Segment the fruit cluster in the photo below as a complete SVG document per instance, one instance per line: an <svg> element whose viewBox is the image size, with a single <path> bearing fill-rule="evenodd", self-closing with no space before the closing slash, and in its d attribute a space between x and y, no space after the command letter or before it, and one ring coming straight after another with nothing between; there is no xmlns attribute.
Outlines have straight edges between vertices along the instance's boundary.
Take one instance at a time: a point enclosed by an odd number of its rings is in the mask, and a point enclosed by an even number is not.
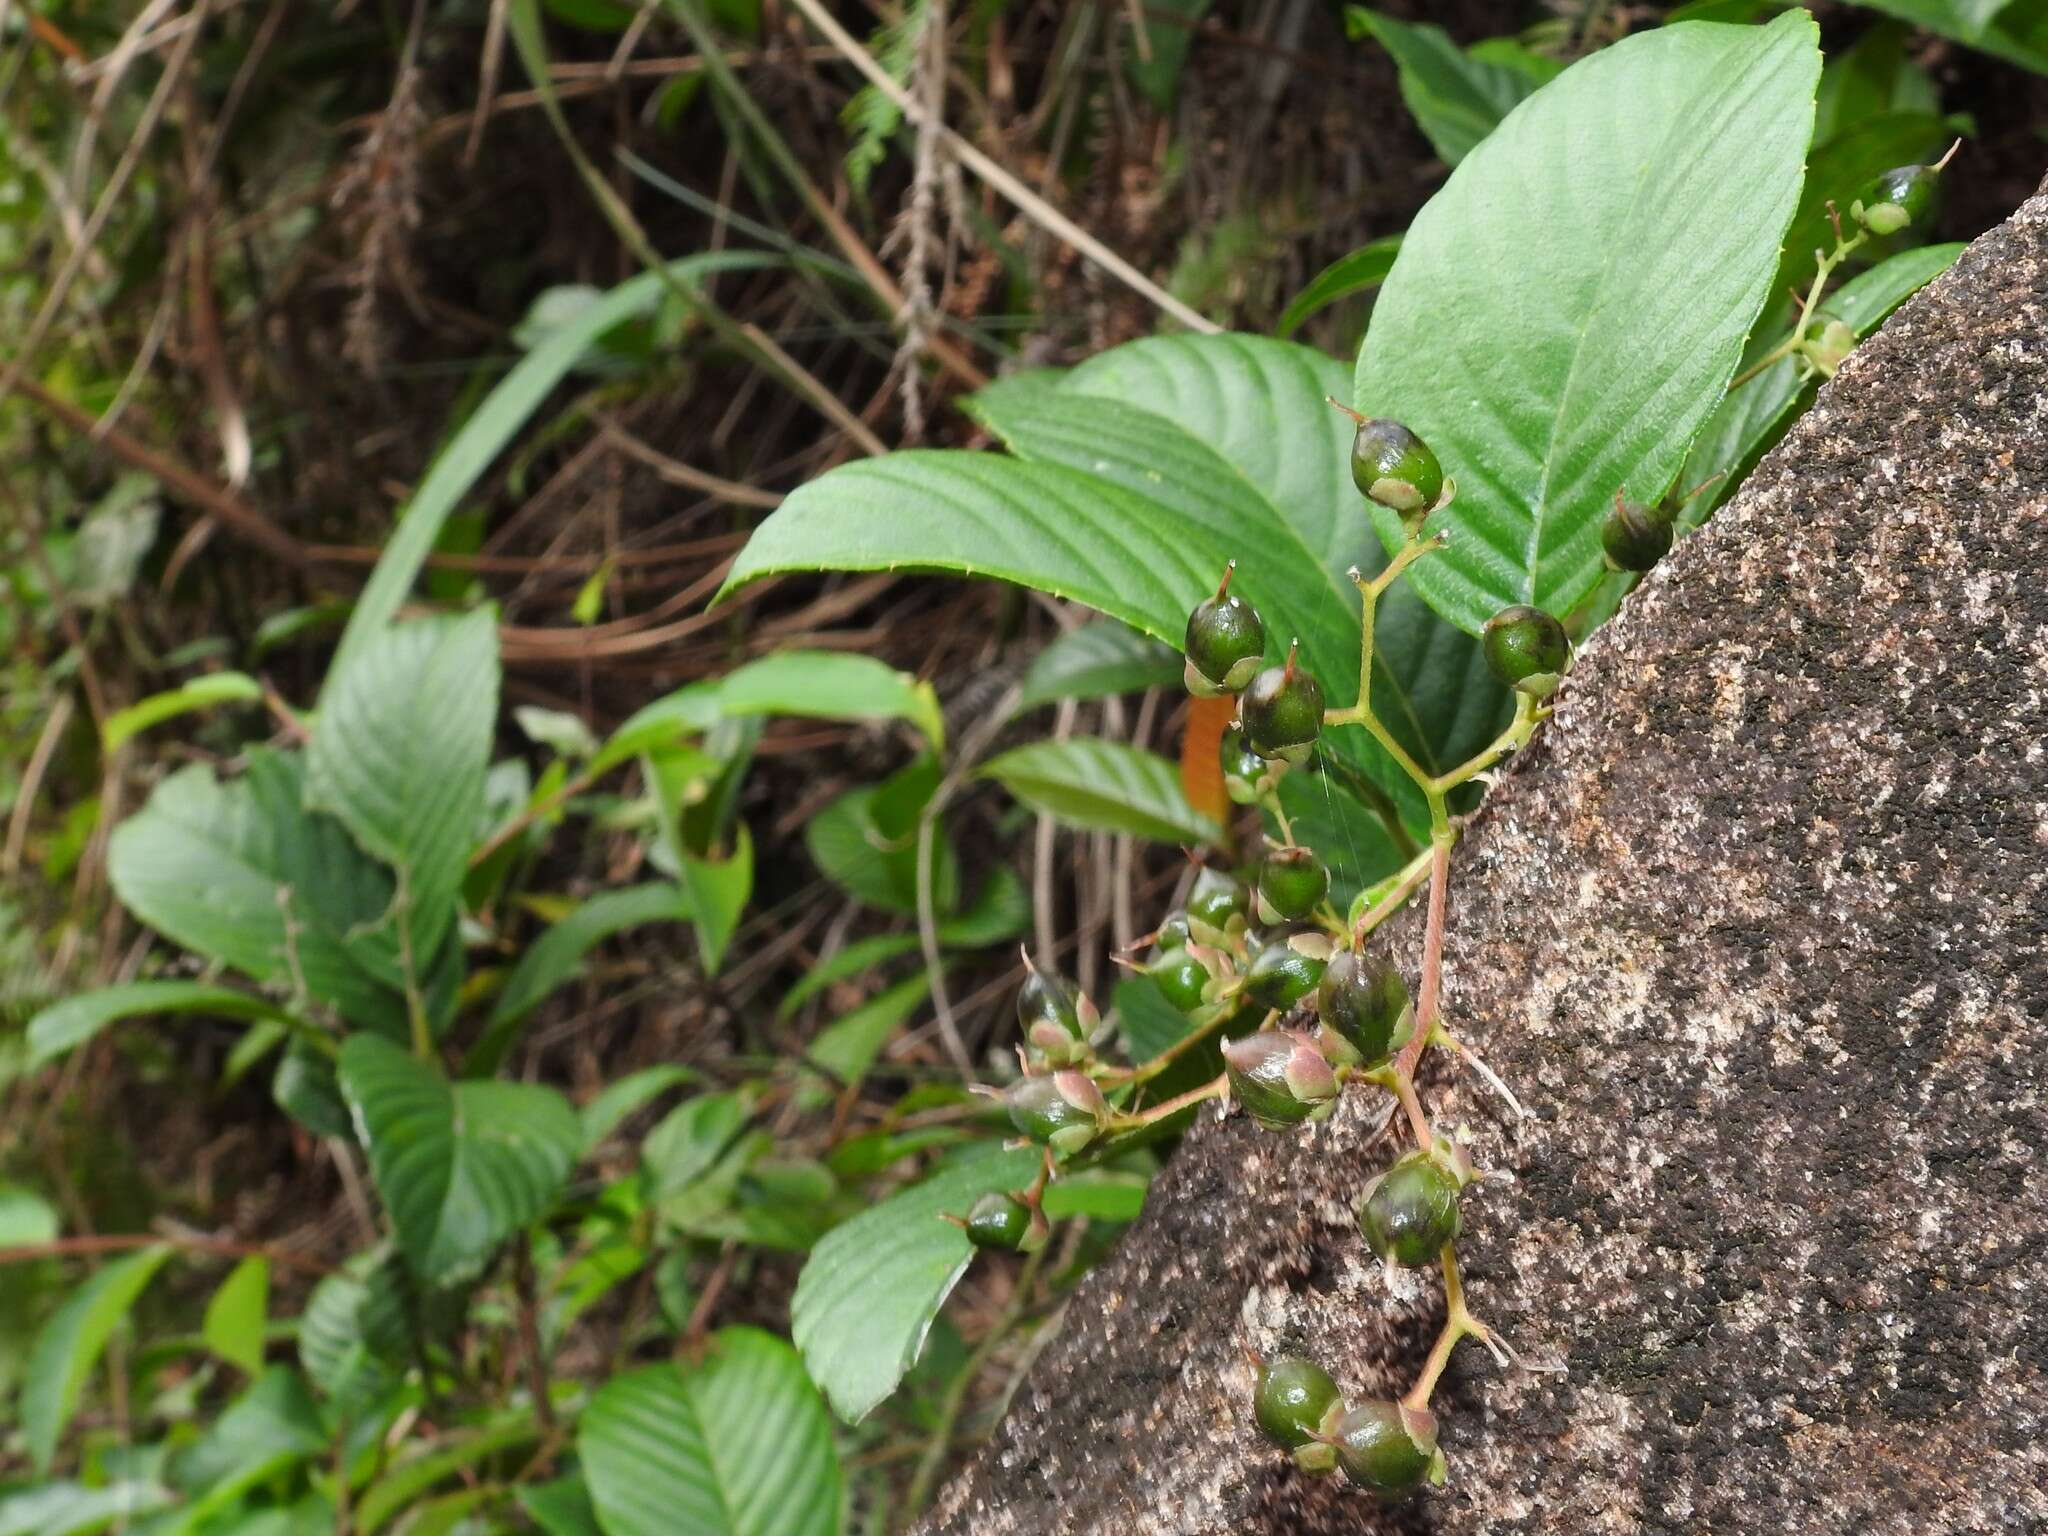
<svg viewBox="0 0 2048 1536"><path fill-rule="evenodd" d="M1236 562L1189 616L1184 644L1187 688L1199 697L1236 696L1236 717L1221 741L1225 786L1235 803L1260 806L1271 829L1261 856L1240 870L1200 867L1181 909L1162 921L1141 968L1190 1026L1181 1041L1148 1062L1119 1067L1097 1056L1106 1031L1100 1014L1069 980L1031 964L1017 1000L1023 1074L999 1096L1016 1131L1047 1148L1043 1170L1029 1189L985 1196L956 1221L980 1245L1027 1250L1046 1241L1042 1189L1073 1158L1111 1155L1129 1137L1210 1098L1222 1098L1267 1130L1282 1130L1330 1115L1348 1082L1363 1082L1395 1096L1414 1145L1361 1189L1355 1211L1362 1239L1386 1266L1442 1265L1449 1317L1422 1377L1405 1397L1347 1405L1319 1365L1293 1357L1258 1364L1253 1408L1258 1425L1306 1471L1342 1470L1351 1482L1383 1498L1400 1497L1444 1475L1428 1398L1456 1343L1468 1335L1493 1343L1492 1333L1465 1308L1454 1252L1462 1193L1478 1176L1462 1143L1433 1131L1414 1088L1418 1063L1430 1045L1444 1046L1484 1069L1438 1017L1444 880L1455 827L1447 811L1450 794L1528 740L1569 663L1570 645L1558 619L1526 604L1504 609L1485 626L1481 646L1490 668L1518 697L1514 721L1477 757L1444 775L1428 776L1372 711L1370 697L1334 710L1291 642L1279 662L1268 662L1271 636L1255 605L1231 588ZM1414 779L1431 813L1431 839L1404 871L1337 911L1325 860L1295 839L1278 794L1283 776L1311 759L1325 729L1362 725ZM1407 540L1374 577L1351 573L1361 595L1361 685L1369 690L1376 602L1406 566L1441 546L1424 532L1429 517L1456 494L1426 443L1400 423L1358 417L1351 464L1360 494L1400 517ZM1418 1000L1401 968L1370 945L1372 932L1427 880L1432 894ZM1190 1090L1146 1104L1147 1085L1204 1044L1219 1044L1222 1073Z"/></svg>

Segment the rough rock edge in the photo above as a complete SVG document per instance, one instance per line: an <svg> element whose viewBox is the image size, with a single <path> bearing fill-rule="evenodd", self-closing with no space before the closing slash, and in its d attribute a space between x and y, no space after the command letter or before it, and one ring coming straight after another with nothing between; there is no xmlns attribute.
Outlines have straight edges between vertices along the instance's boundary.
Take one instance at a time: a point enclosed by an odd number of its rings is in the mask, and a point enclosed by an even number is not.
<svg viewBox="0 0 2048 1536"><path fill-rule="evenodd" d="M1446 1008L1535 1110L1514 1126L1469 1078L1439 1088L1440 1121L1469 1120L1484 1159L1517 1175L1470 1200L1465 1254L1474 1302L1543 1372L1504 1373L1467 1344L1440 1395L1451 1488L1397 1513L1292 1474L1251 1428L1243 1348L1311 1347L1351 1393L1399 1389L1441 1315L1435 1283L1382 1275L1354 1233L1350 1203L1389 1150L1374 1097L1354 1089L1337 1118L1298 1137L1264 1137L1240 1120L1201 1126L1159 1181L1140 1227L1089 1280L984 1456L942 1496L932 1536L1379 1532L2048 1532L2048 1197L2028 1169L2048 1141L2041 1077L2048 1041L2048 202L2039 193L1859 349L1729 507L1676 551L1584 653L1554 721L1491 797L1455 860ZM1419 925L1404 917L1390 942L1412 957Z"/></svg>

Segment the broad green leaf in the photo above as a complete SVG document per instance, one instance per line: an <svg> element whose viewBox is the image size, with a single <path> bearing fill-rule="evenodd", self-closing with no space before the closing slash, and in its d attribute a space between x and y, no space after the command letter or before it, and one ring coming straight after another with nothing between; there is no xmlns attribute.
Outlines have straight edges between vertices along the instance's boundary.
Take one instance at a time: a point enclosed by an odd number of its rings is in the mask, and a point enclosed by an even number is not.
<svg viewBox="0 0 2048 1536"><path fill-rule="evenodd" d="M107 717L102 727L102 749L110 754L134 736L156 724L180 715L220 704L258 702L263 696L261 685L244 673L223 670L193 679L178 688L150 696Z"/></svg>
<svg viewBox="0 0 2048 1536"><path fill-rule="evenodd" d="M988 761L977 775L994 779L1032 808L1076 827L1127 833L1171 843L1205 846L1221 841L1221 827L1189 806L1177 766L1150 752L1097 738L1077 737L1063 741L1049 740L1017 748Z"/></svg>
<svg viewBox="0 0 2048 1536"><path fill-rule="evenodd" d="M753 845L747 827L741 825L731 853L723 859L701 858L685 852L680 861L681 884L687 890L705 975L716 975L753 889L754 873Z"/></svg>
<svg viewBox="0 0 2048 1536"><path fill-rule="evenodd" d="M517 1027L543 999L578 974L584 957L602 941L620 932L657 922L688 922L693 916L689 898L679 887L662 881L598 893L579 904L526 947L495 1002L487 1029L465 1064L465 1075L476 1076L494 1073L517 1034Z"/></svg>
<svg viewBox="0 0 2048 1536"><path fill-rule="evenodd" d="M1800 361L1788 356L1729 393L1701 433L1678 481L1682 492L1704 484L1705 488L1680 511L1678 525L1683 532L1698 526L1733 494L1765 452L1774 446L1813 395L1817 381L1804 376ZM1861 338L1873 332L1894 309L1953 263L1965 247L1960 242L1905 250L1851 280L1827 299L1819 312L1842 320Z"/></svg>
<svg viewBox="0 0 2048 1536"><path fill-rule="evenodd" d="M333 813L365 852L398 871L410 953L422 973L455 922L457 893L484 811L484 787L496 714L499 670L495 626L490 612L480 610L460 618L415 620L383 631L352 654L345 671L330 677L307 756L304 788L308 809Z"/></svg>
<svg viewBox="0 0 2048 1536"><path fill-rule="evenodd" d="M805 1062L829 1075L830 1087L808 1095L817 1100L827 1099L841 1087L859 1083L889 1040L912 1018L930 994L931 984L928 974L920 972L889 987L820 1031L803 1054Z"/></svg>
<svg viewBox="0 0 2048 1536"><path fill-rule="evenodd" d="M1817 94L1814 144L1825 145L1850 126L1881 114L1900 112L1939 115L1939 92L1927 74L1906 52L1911 30L1894 20L1881 20L1869 26L1848 49L1827 56Z"/></svg>
<svg viewBox="0 0 2048 1536"><path fill-rule="evenodd" d="M236 1264L210 1300L204 1316L202 1334L211 1352L253 1378L262 1372L270 1286L269 1261L261 1255L252 1255Z"/></svg>
<svg viewBox="0 0 2048 1536"><path fill-rule="evenodd" d="M770 654L721 678L693 684L644 706L619 727L595 759L593 767L600 770L683 735L700 734L720 720L774 715L837 719L902 719L918 730L935 750L944 747L944 726L933 687L867 656L839 652L792 651Z"/></svg>
<svg viewBox="0 0 2048 1536"><path fill-rule="evenodd" d="M2013 62L2038 73L2048 74L2048 8L2028 0L1853 0L1864 5Z"/></svg>
<svg viewBox="0 0 2048 1536"><path fill-rule="evenodd" d="M323 1278L313 1290L299 1319L298 1350L306 1374L346 1417L380 1395L410 1366L413 1358L412 1299L416 1293L395 1256L381 1251L357 1256L338 1273Z"/></svg>
<svg viewBox="0 0 2048 1536"><path fill-rule="evenodd" d="M641 1158L649 1178L649 1200L657 1203L690 1187L713 1169L746 1125L747 1104L738 1094L724 1093L698 1096L674 1108L648 1135L641 1145Z"/></svg>
<svg viewBox="0 0 2048 1536"><path fill-rule="evenodd" d="M1100 619L1055 638L1037 657L1022 683L1016 708L1019 713L1045 704L1067 699L1092 699L1179 684L1183 674L1183 662L1174 650L1124 625Z"/></svg>
<svg viewBox="0 0 2048 1536"><path fill-rule="evenodd" d="M103 1266L71 1294L38 1334L23 1376L18 1405L22 1435L38 1473L48 1473L63 1432L77 1406L81 1391L113 1332L173 1251L166 1245L145 1247Z"/></svg>
<svg viewBox="0 0 2048 1536"><path fill-rule="evenodd" d="M1351 423L1327 402L1344 388L1343 366L1311 349L1254 336L1158 337L1105 352L1067 374L1054 391L1005 383L976 396L975 407L1025 459L1057 459L1155 499L1163 537L1185 541L1198 524L1239 566L1231 588L1250 599L1263 615L1275 660L1294 638L1333 707L1356 699L1360 602L1348 569L1377 572L1385 562L1350 474ZM1507 696L1487 672L1476 643L1435 616L1403 583L1379 604L1373 706L1398 739L1431 772L1451 767L1485 744L1507 720ZM1325 738L1329 748L1366 773L1417 827L1427 826L1421 798L1406 774L1360 728L1344 728ZM1173 643L1185 634L1186 608L1173 620Z"/></svg>
<svg viewBox="0 0 2048 1536"><path fill-rule="evenodd" d="M1780 242L1797 202L1820 59L1811 15L1793 10L1763 28L1690 23L1639 33L1581 60L1513 112L1459 167L1414 222L1376 306L1358 366L1354 404L1364 413L1401 419L1432 445L1459 494L1430 524L1449 546L1411 567L1410 579L1437 611L1474 634L1499 607L1524 601L1562 614L1597 584L1604 570L1598 528L1618 488L1639 499L1662 495L1725 388L1776 270ZM1398 517L1383 509L1375 518L1389 548L1401 539Z"/></svg>
<svg viewBox="0 0 2048 1536"><path fill-rule="evenodd" d="M41 1066L97 1036L108 1024L129 1018L170 1014L203 1014L227 1019L289 1023L288 1016L267 1001L227 987L183 980L163 980L126 983L85 993L48 1007L30 1019L27 1032L30 1066Z"/></svg>
<svg viewBox="0 0 2048 1536"><path fill-rule="evenodd" d="M936 760L927 753L879 785L858 787L837 798L812 818L805 828L806 847L817 867L832 882L864 902L887 911L914 913L917 908L919 820L941 776ZM931 845L931 875L934 910L946 914L957 904L959 876L956 857L942 827L935 827Z"/></svg>
<svg viewBox="0 0 2048 1536"><path fill-rule="evenodd" d="M1293 298L1281 316L1276 329L1278 336L1288 337L1316 312L1347 297L1378 288L1390 271L1402 243L1399 234L1380 238L1341 257L1324 268Z"/></svg>
<svg viewBox="0 0 2048 1536"><path fill-rule="evenodd" d="M1052 1221L1077 1216L1120 1222L1133 1221L1141 1214L1150 1181L1141 1174L1113 1169L1091 1169L1063 1176L1049 1185L1044 1194L1045 1215Z"/></svg>
<svg viewBox="0 0 2048 1536"><path fill-rule="evenodd" d="M274 1071L271 1086L273 1100L298 1124L315 1136L352 1141L355 1132L336 1079L334 1057L314 1049L303 1039L295 1038L289 1042Z"/></svg>
<svg viewBox="0 0 2048 1536"><path fill-rule="evenodd" d="M1526 71L1472 57L1438 27L1399 21L1362 6L1350 6L1344 14L1353 36L1368 35L1384 47L1396 63L1403 100L1441 158L1454 167L1494 130L1511 109L1543 83Z"/></svg>
<svg viewBox="0 0 2048 1536"><path fill-rule="evenodd" d="M1134 1063L1146 1061L1164 1052L1185 1037L1191 1028L1190 1018L1173 1006L1150 978L1141 974L1119 979L1113 992L1124 1052Z"/></svg>
<svg viewBox="0 0 2048 1536"><path fill-rule="evenodd" d="M984 1192L1025 1187L1040 1164L1041 1152L1033 1146L1012 1151L993 1150L954 1165L836 1227L817 1244L801 1274L792 1304L792 1333L806 1367L841 1419L858 1422L892 1392L919 1355L931 1323L971 1260L974 1251L962 1229L939 1218L943 1213L962 1214Z"/></svg>
<svg viewBox="0 0 2048 1536"><path fill-rule="evenodd" d="M695 1081L697 1074L672 1062L638 1070L610 1083L578 1113L585 1155L595 1150L623 1121L671 1088Z"/></svg>
<svg viewBox="0 0 2048 1536"><path fill-rule="evenodd" d="M1846 224L1850 203L1869 180L1887 169L1928 159L1954 135L1940 118L1922 113L1888 113L1851 124L1812 153L1797 211L1784 237L1784 248L1765 313L1774 315L1792 306L1792 293L1804 294L1815 274L1815 252L1832 249L1835 241L1827 204L1832 199Z"/></svg>
<svg viewBox="0 0 2048 1536"><path fill-rule="evenodd" d="M450 1083L435 1067L376 1036L358 1035L344 1045L338 1066L341 1085L366 1146L373 1175L411 1269L425 1284L444 1285L476 1275L502 1241L542 1215L566 1179L581 1149L581 1132L575 1113L556 1091L536 1085L487 1082Z"/></svg>
<svg viewBox="0 0 2048 1536"><path fill-rule="evenodd" d="M389 876L364 855L331 819L306 815L299 807L300 779L297 758L259 749L242 778L223 784L200 764L184 768L159 784L144 808L115 829L109 844L109 878L118 897L137 917L181 946L228 965L257 981L302 990L307 1001L368 1027L403 1033L406 1019L403 1001L389 986L397 979L392 948L361 937L361 930L381 921L394 892Z"/></svg>
<svg viewBox="0 0 2048 1536"><path fill-rule="evenodd" d="M657 1365L614 1377L599 1390L579 1421L577 1447L592 1500L605 1536L839 1536L843 1529L843 1477L824 1405L788 1343L757 1328L733 1327L714 1335L707 1358L691 1369Z"/></svg>
<svg viewBox="0 0 2048 1536"><path fill-rule="evenodd" d="M1203 539L1168 540L1154 504L1086 473L1050 464L1024 464L988 453L914 450L849 463L800 487L763 521L736 559L718 600L766 576L794 571L923 569L1012 581L1083 603L1171 644L1181 643L1188 610L1212 591L1225 558Z"/></svg>
<svg viewBox="0 0 2048 1536"><path fill-rule="evenodd" d="M523 1485L516 1491L520 1507L545 1536L602 1536L586 1481L580 1473L558 1478L548 1483Z"/></svg>
<svg viewBox="0 0 2048 1536"><path fill-rule="evenodd" d="M296 1370L282 1365L269 1368L214 1421L200 1439L178 1453L173 1462L174 1479L192 1498L164 1536L191 1536L212 1516L228 1508L250 1490L270 1481L294 1466L327 1452L328 1434L305 1381Z"/></svg>
<svg viewBox="0 0 2048 1536"><path fill-rule="evenodd" d="M156 1483L132 1479L91 1487L74 1482L51 1482L16 1491L0 1493L0 1536L93 1536L112 1527L123 1527L174 1502L174 1493Z"/></svg>
<svg viewBox="0 0 2048 1536"><path fill-rule="evenodd" d="M790 570L920 568L993 576L1080 601L1172 646L1183 641L1188 610L1212 593L1228 559L1241 561L1235 589L1259 606L1276 653L1295 637L1333 707L1356 699L1359 597L1345 572L1354 565L1376 572L1385 560L1349 476L1350 425L1324 399L1343 387L1343 367L1309 348L1251 336L1160 337L1108 351L1052 383L1025 377L985 389L974 406L1018 455L915 451L847 465L798 489L763 523L736 562L725 592L767 575ZM1381 607L1374 700L1394 733L1427 764L1448 768L1485 743L1505 720L1506 695L1486 674L1477 648L1398 586ZM1422 798L1362 729L1344 728L1330 742L1420 821Z"/></svg>
<svg viewBox="0 0 2048 1536"><path fill-rule="evenodd" d="M330 666L321 706L350 663L397 615L447 519L500 452L522 429L565 374L582 360L596 340L628 320L654 313L670 295L670 282L693 285L706 275L778 264L779 258L754 252L724 252L696 256L673 262L665 272L646 272L619 285L551 331L508 372L443 447L419 485L356 604Z"/></svg>

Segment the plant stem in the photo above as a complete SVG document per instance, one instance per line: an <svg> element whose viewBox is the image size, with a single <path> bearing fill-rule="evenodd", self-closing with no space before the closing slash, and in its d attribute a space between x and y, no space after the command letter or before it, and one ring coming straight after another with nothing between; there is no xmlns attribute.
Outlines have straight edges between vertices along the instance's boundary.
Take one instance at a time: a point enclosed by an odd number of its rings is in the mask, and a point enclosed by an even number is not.
<svg viewBox="0 0 2048 1536"><path fill-rule="evenodd" d="M1133 1067L1127 1075L1116 1080L1116 1087L1135 1086L1156 1077L1183 1054L1205 1040L1229 1016L1230 1009L1220 1009L1215 1018L1198 1026L1173 1044L1148 1060Z"/></svg>
<svg viewBox="0 0 2048 1536"><path fill-rule="evenodd" d="M1810 318L1831 275L1841 262L1870 238L1866 230L1845 241L1838 234L1835 249L1829 253L1816 252L1817 269L1790 334L1762 358L1735 378L1728 386L1731 392L1796 350L1803 343Z"/></svg>
<svg viewBox="0 0 2048 1536"><path fill-rule="evenodd" d="M1504 756L1526 745L1538 724L1548 717L1548 711L1531 695L1518 693L1514 719L1490 744L1470 759L1431 781L1431 787L1439 794L1445 794L1489 769Z"/></svg>
<svg viewBox="0 0 2048 1536"><path fill-rule="evenodd" d="M1135 1114L1119 1114L1111 1117L1107 1129L1112 1134L1140 1129L1209 1099L1218 1097L1228 1090L1228 1076L1224 1074L1204 1084Z"/></svg>
<svg viewBox="0 0 2048 1536"><path fill-rule="evenodd" d="M1466 1336L1486 1337L1489 1332L1469 1311L1464 1300L1461 1277L1453 1246L1447 1244L1440 1253L1445 1285L1447 1313L1446 1321L1416 1382L1402 1400L1404 1406L1417 1410L1425 1409L1458 1342Z"/></svg>

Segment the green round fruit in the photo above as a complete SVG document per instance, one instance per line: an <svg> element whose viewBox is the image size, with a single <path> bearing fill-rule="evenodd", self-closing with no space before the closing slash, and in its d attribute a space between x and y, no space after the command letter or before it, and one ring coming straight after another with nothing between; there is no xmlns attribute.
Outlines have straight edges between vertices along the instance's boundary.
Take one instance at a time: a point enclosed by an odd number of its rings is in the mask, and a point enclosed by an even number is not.
<svg viewBox="0 0 2048 1536"><path fill-rule="evenodd" d="M1382 419L1361 420L1354 438L1351 460L1352 475L1358 491L1370 500L1417 522L1439 501L1445 481L1438 460L1423 440L1399 422Z"/></svg>
<svg viewBox="0 0 2048 1536"><path fill-rule="evenodd" d="M1027 1043L1054 1065L1070 1065L1085 1059L1101 1030L1101 1018L1091 1002L1074 983L1058 973L1039 969L1026 960L1027 975L1016 996L1016 1016Z"/></svg>
<svg viewBox="0 0 2048 1536"><path fill-rule="evenodd" d="M1186 901L1186 915L1191 935L1197 942L1213 948L1228 948L1245 934L1251 899L1243 882L1225 872L1204 868L1197 877Z"/></svg>
<svg viewBox="0 0 2048 1536"><path fill-rule="evenodd" d="M1242 726L1234 723L1223 732L1219 752L1226 793L1233 802L1240 805L1251 805L1275 791L1287 764L1270 762L1252 750L1246 741Z"/></svg>
<svg viewBox="0 0 2048 1536"><path fill-rule="evenodd" d="M1184 946L1163 951L1146 967L1147 973L1170 1004L1181 1013L1192 1013L1207 1000L1204 995L1212 980L1210 973L1200 959Z"/></svg>
<svg viewBox="0 0 2048 1536"><path fill-rule="evenodd" d="M1263 622L1252 605L1227 590L1236 563L1232 560L1215 596L1201 602L1190 614L1185 633L1186 681L1191 691L1202 697L1241 690L1257 672L1267 644Z"/></svg>
<svg viewBox="0 0 2048 1536"><path fill-rule="evenodd" d="M1110 1112L1098 1088L1087 1076L1073 1071L1061 1071L1050 1075L1022 1077L1004 1097L1011 1123L1025 1137L1050 1146L1057 1155L1068 1156L1089 1144L1100 1131Z"/></svg>
<svg viewBox="0 0 2048 1536"><path fill-rule="evenodd" d="M1389 1502L1407 1497L1435 1478L1439 1462L1435 1416L1426 1410L1409 1409L1390 1399L1372 1399L1349 1410L1337 1421L1333 1435L1339 1464L1349 1482Z"/></svg>
<svg viewBox="0 0 2048 1536"><path fill-rule="evenodd" d="M1321 1367L1301 1357L1283 1356L1259 1363L1254 1394L1255 1418L1262 1433L1275 1444L1292 1452L1317 1443L1319 1437L1334 1429L1334 1421L1345 1410L1337 1386Z"/></svg>
<svg viewBox="0 0 2048 1536"><path fill-rule="evenodd" d="M1924 237L1938 215L1940 199L1939 174L1933 166L1909 165L1887 170L1863 185L1851 203L1851 216L1874 236L1873 243L1889 250Z"/></svg>
<svg viewBox="0 0 2048 1536"><path fill-rule="evenodd" d="M1190 939L1190 929L1185 913L1174 913L1163 919L1154 935L1155 948L1162 952L1183 947Z"/></svg>
<svg viewBox="0 0 2048 1536"><path fill-rule="evenodd" d="M1261 1031L1227 1043L1222 1050L1231 1095L1261 1127L1275 1131L1327 1113L1334 1104L1339 1088L1332 1068L1309 1037L1293 1030Z"/></svg>
<svg viewBox="0 0 2048 1536"><path fill-rule="evenodd" d="M1024 1201L1008 1193L992 1191L982 1195L969 1210L964 1226L970 1239L976 1246L1016 1251L1023 1246L1030 1234L1033 1223L1033 1211Z"/></svg>
<svg viewBox="0 0 2048 1536"><path fill-rule="evenodd" d="M1381 1260L1404 1266L1417 1266L1433 1262L1460 1231L1459 1179L1436 1158L1428 1152L1415 1151L1405 1155L1369 1185L1358 1209L1358 1221L1367 1243Z"/></svg>
<svg viewBox="0 0 2048 1536"><path fill-rule="evenodd" d="M1549 613L1524 603L1504 608L1487 621L1482 632L1482 648L1491 672L1505 685L1538 698L1546 698L1555 690L1569 659L1570 645L1562 624Z"/></svg>
<svg viewBox="0 0 2048 1536"><path fill-rule="evenodd" d="M1297 764L1305 761L1321 729L1324 710L1323 690L1313 677L1297 668L1292 650L1286 663L1259 672L1244 689L1238 709L1246 743L1262 757Z"/></svg>
<svg viewBox="0 0 2048 1536"><path fill-rule="evenodd" d="M1615 500L1602 525L1602 542L1607 566L1612 570L1640 572L1649 570L1670 551L1675 533L1673 516L1663 510L1627 502L1618 491Z"/></svg>
<svg viewBox="0 0 2048 1536"><path fill-rule="evenodd" d="M1286 1010L1316 989L1325 971L1328 957L1328 940L1320 933L1274 934L1257 950L1244 976L1243 994L1267 1009Z"/></svg>
<svg viewBox="0 0 2048 1536"><path fill-rule="evenodd" d="M1257 891L1260 920L1267 923L1299 920L1308 917L1324 899L1330 888L1330 876L1327 868L1311 850L1301 847L1281 847L1270 850L1259 867Z"/></svg>
<svg viewBox="0 0 2048 1536"><path fill-rule="evenodd" d="M1372 1069L1388 1060L1411 1040L1415 1021L1408 988L1399 970L1383 960L1372 960L1348 951L1336 954L1326 967L1317 990L1316 1009L1321 1023L1358 1052L1363 1068Z"/></svg>

